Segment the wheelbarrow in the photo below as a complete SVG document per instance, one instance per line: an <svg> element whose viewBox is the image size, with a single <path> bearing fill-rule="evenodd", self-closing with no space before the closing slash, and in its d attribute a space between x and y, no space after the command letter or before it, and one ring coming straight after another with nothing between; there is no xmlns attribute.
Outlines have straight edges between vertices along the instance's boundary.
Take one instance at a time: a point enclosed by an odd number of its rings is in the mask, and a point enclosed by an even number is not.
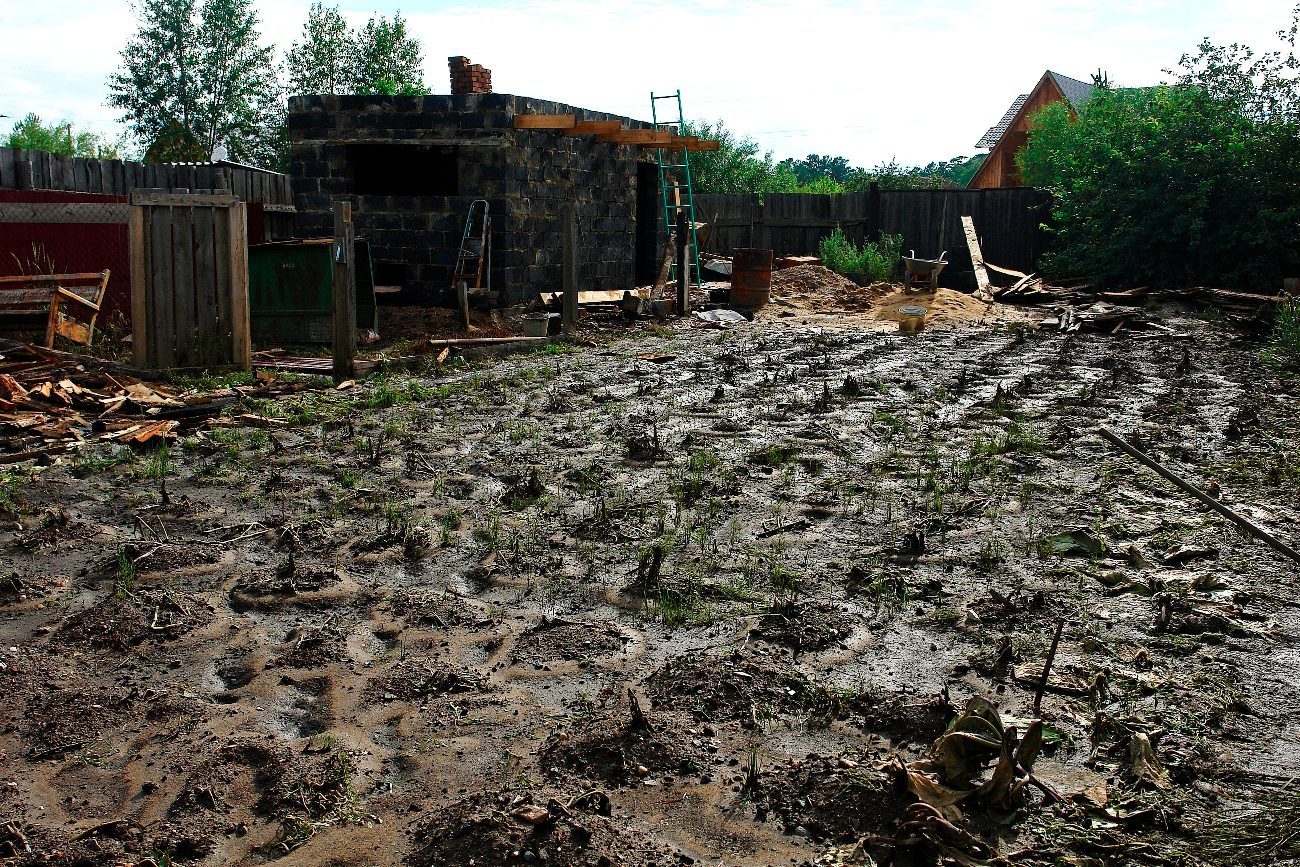
<svg viewBox="0 0 1300 867"><path fill-rule="evenodd" d="M937 286L938 277L946 265L946 249L935 259L916 258L915 250L911 250L909 256L901 257L906 271L905 282L905 289L911 291L918 286L923 286L933 291Z"/></svg>

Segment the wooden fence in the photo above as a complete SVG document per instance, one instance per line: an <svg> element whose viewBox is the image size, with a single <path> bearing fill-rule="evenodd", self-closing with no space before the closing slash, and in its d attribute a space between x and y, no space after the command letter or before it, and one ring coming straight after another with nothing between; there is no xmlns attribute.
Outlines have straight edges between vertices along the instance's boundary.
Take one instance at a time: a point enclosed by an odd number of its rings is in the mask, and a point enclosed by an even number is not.
<svg viewBox="0 0 1300 867"><path fill-rule="evenodd" d="M271 205L292 205L293 197L288 175L227 162L207 163L151 163L63 156L41 151L7 148L0 148L0 189L27 190L42 190L125 195L138 188L174 188L230 190L243 202Z"/></svg>
<svg viewBox="0 0 1300 867"><path fill-rule="evenodd" d="M914 248L918 256L932 259L946 249L949 265L941 283L960 288L974 288L973 271L960 219L965 214L973 217L986 260L1000 266L1028 272L1035 270L1044 245L1041 224L1047 220L1048 193L1029 188L975 190L881 190L833 195L785 194L696 196L696 218L714 225L703 248L707 252L730 255L735 248L754 247L774 250L779 255L817 255L819 242L838 226L854 244L883 233L902 235L904 253Z"/></svg>
<svg viewBox="0 0 1300 867"><path fill-rule="evenodd" d="M181 193L141 190L131 194L129 231L131 252L133 353L136 366L151 368L201 368L233 365L247 370L251 364L248 295L248 275L246 205L229 192Z"/></svg>

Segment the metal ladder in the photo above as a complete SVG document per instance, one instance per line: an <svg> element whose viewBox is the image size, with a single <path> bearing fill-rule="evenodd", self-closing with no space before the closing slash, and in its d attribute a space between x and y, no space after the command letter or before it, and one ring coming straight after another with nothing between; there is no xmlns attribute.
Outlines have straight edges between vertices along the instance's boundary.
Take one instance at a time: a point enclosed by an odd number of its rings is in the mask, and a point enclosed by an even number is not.
<svg viewBox="0 0 1300 867"><path fill-rule="evenodd" d="M688 256L688 281L697 286L702 283L699 260L697 230L689 157L685 144L680 147L656 148L658 171L666 233L671 235L675 230L679 211L685 210L690 232ZM655 131L663 131L665 127L674 128L677 135L684 134L685 125L680 88L675 93L668 95L651 94L652 121ZM676 100L677 120L659 121L657 104L661 100ZM671 282L678 279L674 262L670 277ZM675 162L673 154L680 154L680 162ZM680 170L680 175L673 174Z"/></svg>
<svg viewBox="0 0 1300 867"><path fill-rule="evenodd" d="M480 199L472 201L469 207L461 242L451 280L451 288L455 291L459 282L465 281L469 289L490 291L491 219L487 200Z"/></svg>

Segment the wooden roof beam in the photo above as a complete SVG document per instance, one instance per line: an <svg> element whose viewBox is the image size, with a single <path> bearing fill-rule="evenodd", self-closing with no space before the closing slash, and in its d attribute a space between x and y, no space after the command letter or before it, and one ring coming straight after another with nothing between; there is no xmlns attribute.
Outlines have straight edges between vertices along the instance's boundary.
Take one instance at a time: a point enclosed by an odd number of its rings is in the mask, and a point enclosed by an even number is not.
<svg viewBox="0 0 1300 867"><path fill-rule="evenodd" d="M566 130L573 129L576 124L576 116L571 114L559 114L553 115L541 114L533 115L515 115L513 119L515 129L544 130Z"/></svg>
<svg viewBox="0 0 1300 867"><path fill-rule="evenodd" d="M579 121L570 129L562 130L560 134L568 136L612 134L619 131L623 128L621 122L616 120L606 121Z"/></svg>
<svg viewBox="0 0 1300 867"><path fill-rule="evenodd" d="M646 129L631 129L599 135L597 137L597 141L606 143L666 146L671 144L672 134Z"/></svg>

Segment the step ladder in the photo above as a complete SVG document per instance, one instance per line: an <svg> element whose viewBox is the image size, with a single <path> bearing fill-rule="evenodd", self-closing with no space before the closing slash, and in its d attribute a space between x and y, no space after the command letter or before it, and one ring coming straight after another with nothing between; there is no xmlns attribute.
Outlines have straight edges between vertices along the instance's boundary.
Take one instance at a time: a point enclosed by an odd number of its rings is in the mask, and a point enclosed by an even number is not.
<svg viewBox="0 0 1300 867"><path fill-rule="evenodd" d="M688 282L698 287L702 282L699 262L697 228L688 150L684 143L679 147L656 148L656 158L666 234L671 235L675 230L679 213L685 211L690 233L687 256ZM684 134L685 125L680 88L675 93L664 95L651 94L652 121L655 131L671 131L679 135ZM676 120L659 121L658 102L669 100L676 101ZM670 283L678 280L675 261L671 268ZM671 118L671 108L665 114Z"/></svg>
<svg viewBox="0 0 1300 867"><path fill-rule="evenodd" d="M490 259L491 253L491 219L487 200L480 199L472 201L469 207L460 246L452 275L451 287L454 291L463 280L471 291L490 291L491 271Z"/></svg>

